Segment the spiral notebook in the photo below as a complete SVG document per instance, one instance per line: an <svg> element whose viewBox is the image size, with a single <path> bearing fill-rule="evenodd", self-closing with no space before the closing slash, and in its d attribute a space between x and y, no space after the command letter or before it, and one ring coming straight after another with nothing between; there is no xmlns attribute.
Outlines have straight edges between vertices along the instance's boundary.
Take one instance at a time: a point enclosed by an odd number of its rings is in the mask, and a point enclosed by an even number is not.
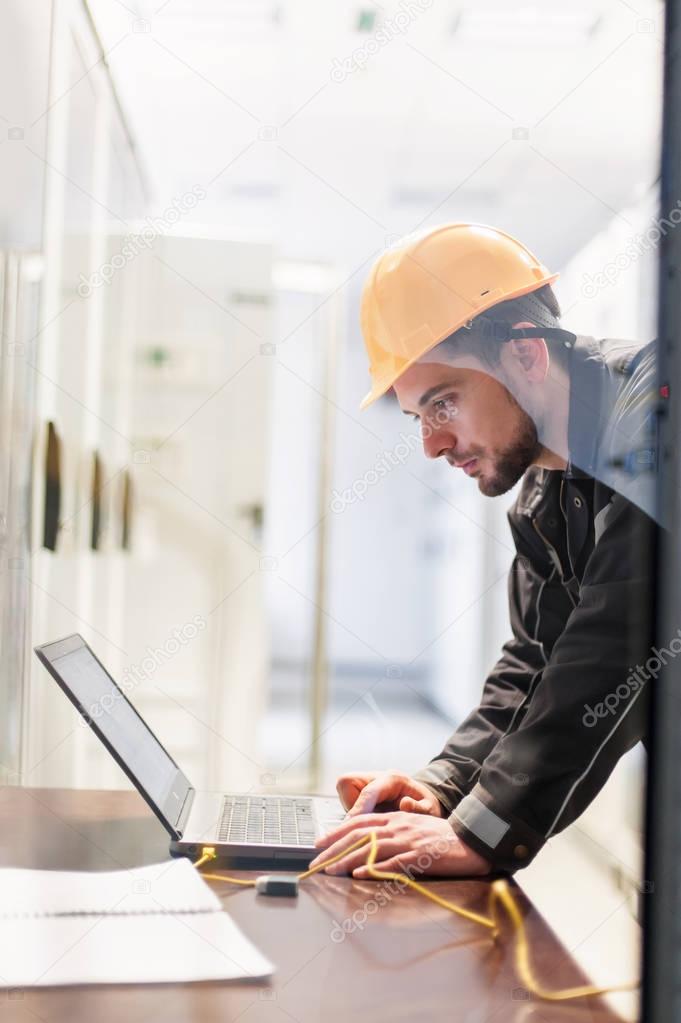
<svg viewBox="0 0 681 1023"><path fill-rule="evenodd" d="M218 899L188 860L182 859L129 870L106 872L73 872L15 869L0 869L0 987L21 987L92 984L166 983L232 980L260 980L273 974L272 964L258 951L223 910Z"/></svg>

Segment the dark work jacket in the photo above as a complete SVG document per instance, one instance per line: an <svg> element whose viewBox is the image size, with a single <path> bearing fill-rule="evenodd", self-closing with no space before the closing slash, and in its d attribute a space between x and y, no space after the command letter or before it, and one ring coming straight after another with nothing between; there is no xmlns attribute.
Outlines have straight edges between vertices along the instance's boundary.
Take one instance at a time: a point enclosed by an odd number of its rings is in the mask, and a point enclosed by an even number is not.
<svg viewBox="0 0 681 1023"><path fill-rule="evenodd" d="M485 682L480 703L455 731L440 754L416 776L436 793L458 836L490 861L493 869L511 872L529 863L546 841L577 818L602 788L620 757L646 736L650 679L659 668L650 645L652 568L654 475L649 456L657 395L653 345L579 337L570 356L569 462L566 471L529 468L508 516L516 550L508 585L512 636Z"/></svg>

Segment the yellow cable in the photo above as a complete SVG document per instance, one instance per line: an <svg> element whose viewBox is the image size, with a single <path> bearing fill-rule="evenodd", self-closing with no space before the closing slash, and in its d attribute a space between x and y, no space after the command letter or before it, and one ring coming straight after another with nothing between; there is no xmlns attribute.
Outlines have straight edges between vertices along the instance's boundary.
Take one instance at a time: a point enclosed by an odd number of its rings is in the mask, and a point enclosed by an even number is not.
<svg viewBox="0 0 681 1023"><path fill-rule="evenodd" d="M499 904L505 909L511 920L516 940L515 960L516 970L526 990L540 999L554 1001L564 1001L618 991L633 990L640 985L636 982L609 987L584 986L554 991L550 991L542 987L535 977L530 964L529 945L522 916L507 881L500 879L492 883L489 902L490 916L486 917L462 908L443 898L404 874L377 870L374 866L378 852L377 833L372 831L337 855L298 875L296 880L301 881L346 857L351 852L368 843L370 848L366 863L369 874L373 879L397 881L405 884L433 902L448 910L490 929L493 941L499 936ZM245 880L224 875L202 874L203 878L223 881L243 886L253 887L256 880ZM215 847L203 847L202 855L194 864L197 868L216 857Z"/></svg>
<svg viewBox="0 0 681 1023"><path fill-rule="evenodd" d="M368 840L371 846L366 865L371 877L375 879L401 881L427 898L449 910L492 930L492 938L496 937L498 929L495 921L468 910L459 907L433 892L404 874L379 871L374 867L378 851L376 832L372 831L368 837L362 840L362 844ZM328 861L321 864L322 869L328 865Z"/></svg>
<svg viewBox="0 0 681 1023"><path fill-rule="evenodd" d="M249 880L222 875L202 873L201 876L206 879L223 881L246 887L253 887L255 884L255 880ZM205 863L218 858L214 847L203 847L202 856L193 864L197 869Z"/></svg>
<svg viewBox="0 0 681 1023"><path fill-rule="evenodd" d="M224 875L210 874L202 873L201 876L206 879L212 880L229 882L229 883L247 887L251 887L255 886L255 881L253 880L240 879Z"/></svg>
<svg viewBox="0 0 681 1023"><path fill-rule="evenodd" d="M340 853L330 859L325 860L316 866L298 875L298 880L300 881L324 869L347 856L351 852L362 846L367 844L375 834L373 831L369 836L364 836L348 847Z"/></svg>
<svg viewBox="0 0 681 1023"><path fill-rule="evenodd" d="M202 856L198 860L194 862L194 865L197 869L203 865L207 862L217 857L214 847L204 847L202 852Z"/></svg>
<svg viewBox="0 0 681 1023"><path fill-rule="evenodd" d="M516 970L525 988L539 998L552 1001L561 1001L604 994L610 992L636 989L639 985L635 982L613 986L599 987L587 985L553 992L543 988L534 976L530 963L528 942L523 919L516 901L513 897L506 881L498 880L493 882L490 894L490 911L494 916L496 904L500 901L509 915L516 935L516 953L515 958Z"/></svg>

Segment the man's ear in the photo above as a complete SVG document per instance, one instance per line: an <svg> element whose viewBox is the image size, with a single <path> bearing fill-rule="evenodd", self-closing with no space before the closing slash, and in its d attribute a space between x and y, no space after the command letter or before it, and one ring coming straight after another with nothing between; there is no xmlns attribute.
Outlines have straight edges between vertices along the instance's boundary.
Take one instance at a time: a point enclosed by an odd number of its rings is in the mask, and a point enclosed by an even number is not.
<svg viewBox="0 0 681 1023"><path fill-rule="evenodd" d="M550 362L548 348L544 338L539 336L530 338L513 339L507 343L510 356L522 370L523 374L528 381L534 383L542 383L547 375ZM520 328L532 328L536 326L530 322L520 322L513 325L513 329Z"/></svg>

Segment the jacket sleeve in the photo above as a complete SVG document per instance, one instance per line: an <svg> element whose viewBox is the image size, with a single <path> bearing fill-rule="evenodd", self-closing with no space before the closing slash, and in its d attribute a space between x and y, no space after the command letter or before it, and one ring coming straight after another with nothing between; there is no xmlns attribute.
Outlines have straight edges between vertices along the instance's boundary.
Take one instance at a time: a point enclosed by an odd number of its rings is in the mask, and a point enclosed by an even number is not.
<svg viewBox="0 0 681 1023"><path fill-rule="evenodd" d="M501 736L486 757L474 786L454 809L449 819L459 837L489 860L495 869L512 871L529 863L546 841L577 818L604 785L619 758L645 736L647 725L649 678L673 652L675 642L681 652L681 635L670 638L670 646L659 651L649 649L650 578L652 526L650 519L621 496L614 494L606 510L604 527L586 565L579 600L536 683L525 715L516 729Z"/></svg>
<svg viewBox="0 0 681 1023"><path fill-rule="evenodd" d="M516 725L537 685L557 638L564 629L573 606L544 547L540 542L530 547L516 528L512 512L509 517L517 551L508 578L509 612L513 636L504 646L502 655L485 681L480 702L455 731L440 754L414 776L435 792L445 812L449 815L477 781L484 762L500 740Z"/></svg>

